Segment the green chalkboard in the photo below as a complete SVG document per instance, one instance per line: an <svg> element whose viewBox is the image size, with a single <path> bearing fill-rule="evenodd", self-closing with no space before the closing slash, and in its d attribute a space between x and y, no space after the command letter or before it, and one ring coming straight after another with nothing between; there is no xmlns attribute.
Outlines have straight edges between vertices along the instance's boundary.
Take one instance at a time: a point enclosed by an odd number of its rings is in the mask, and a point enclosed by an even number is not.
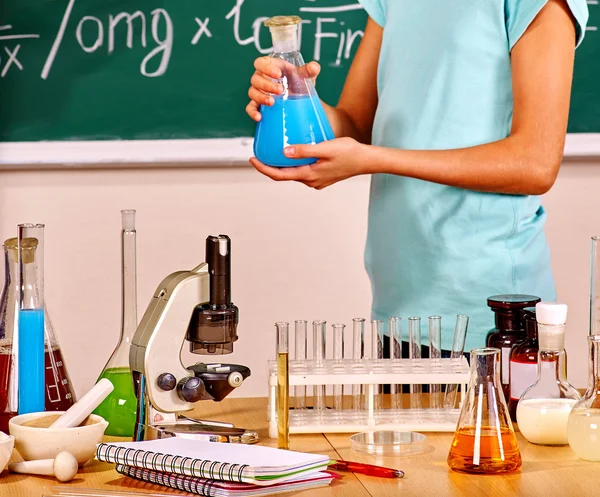
<svg viewBox="0 0 600 497"><path fill-rule="evenodd" d="M355 1L259 0L2 0L0 8L0 141L223 138L253 136L255 126L244 114L253 59L263 50L266 54L270 46L269 31L261 23L267 17L280 14L299 14L305 21L302 27L302 51L306 59L318 59L324 67L319 82L320 96L330 102L336 103L353 56L360 42L367 16Z"/></svg>
<svg viewBox="0 0 600 497"><path fill-rule="evenodd" d="M79 140L225 138L253 136L254 126L244 113L253 60L260 52L267 53L270 45L268 30L261 24L265 17L280 14L299 14L305 21L302 30L302 51L306 59L318 59L324 67L319 82L319 93L327 102L335 104L364 29L366 14L355 0L2 0L0 8L0 142ZM599 33L593 30L596 18L600 19L600 6L590 5L592 30L587 32L587 40L578 51L569 132L600 132L600 43Z"/></svg>

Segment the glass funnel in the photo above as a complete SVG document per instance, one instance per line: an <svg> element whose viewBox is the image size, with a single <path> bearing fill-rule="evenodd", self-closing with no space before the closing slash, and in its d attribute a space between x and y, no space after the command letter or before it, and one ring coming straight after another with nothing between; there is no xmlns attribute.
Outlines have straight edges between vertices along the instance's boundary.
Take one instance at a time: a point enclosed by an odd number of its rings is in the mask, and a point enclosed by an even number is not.
<svg viewBox="0 0 600 497"><path fill-rule="evenodd" d="M335 138L333 132L311 78L307 77L304 60L299 50L299 41L298 28L302 18L295 16L276 16L265 21L265 26L269 27L273 43L272 64L281 71L281 77L277 81L283 88L283 94L272 95L273 106L262 105L260 110L262 117L256 128L254 143L254 154L264 164L276 167L286 167L313 164L317 159L289 159L282 153L285 147L298 144L315 144Z"/></svg>
<svg viewBox="0 0 600 497"><path fill-rule="evenodd" d="M470 381L462 407L457 427L447 460L451 469L459 472L481 474L497 474L517 471L521 466L521 457L501 386L499 368L500 350L496 348L481 348L472 350L470 354Z"/></svg>
<svg viewBox="0 0 600 497"><path fill-rule="evenodd" d="M565 304L543 302L536 305L536 317L538 324L538 340L539 344L537 381L523 393L518 403L516 412L519 429L523 436L531 443L543 445L564 445L568 444L567 433L567 425L570 411L581 396L575 388L569 384L566 378L564 343L567 308Z"/></svg>
<svg viewBox="0 0 600 497"><path fill-rule="evenodd" d="M135 396L132 377L129 365L129 355L130 345L137 327L136 250L135 210L122 210L121 250L122 288L121 331L119 341L98 379L107 378L113 383L114 390L96 409L94 413L103 417L109 424L105 434L112 436L133 437L137 406L137 400Z"/></svg>
<svg viewBox="0 0 600 497"><path fill-rule="evenodd" d="M585 394L573 407L569 415L567 431L568 441L571 448L580 458L591 461L600 461L600 335L595 334L587 337L589 349L589 385Z"/></svg>
<svg viewBox="0 0 600 497"><path fill-rule="evenodd" d="M55 334L43 296L43 245L44 225L38 224L18 225L21 236L20 244L18 237L7 239L3 245L5 268L5 282L0 301L0 431L8 432L8 421L19 412L19 362L18 358L19 342L19 317L21 313L21 297L28 302L24 308L44 308L42 320L38 313L25 310L30 317L36 314L38 323L43 325L44 344L43 349L45 394L42 410L51 411L63 411L72 406L76 399L59 343ZM20 275L22 275L25 285L20 285ZM19 259L21 263L19 272ZM21 254L19 258L19 247Z"/></svg>

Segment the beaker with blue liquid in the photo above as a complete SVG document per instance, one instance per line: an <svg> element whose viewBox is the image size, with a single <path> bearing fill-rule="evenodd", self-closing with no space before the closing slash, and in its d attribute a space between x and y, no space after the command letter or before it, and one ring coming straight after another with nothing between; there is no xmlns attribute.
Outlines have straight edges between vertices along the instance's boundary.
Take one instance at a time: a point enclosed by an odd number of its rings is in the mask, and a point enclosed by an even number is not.
<svg viewBox="0 0 600 497"><path fill-rule="evenodd" d="M294 159L287 158L283 152L284 148L294 145L311 145L335 138L334 134L311 78L306 76L305 63L299 49L298 27L302 19L297 16L277 16L269 19L263 23L270 29L273 45L271 60L275 67L281 70L281 77L277 81L284 89L283 94L273 95L274 102L272 106L262 105L260 109L262 118L257 125L254 142L254 154L264 164L275 167L292 167L316 163L316 158Z"/></svg>

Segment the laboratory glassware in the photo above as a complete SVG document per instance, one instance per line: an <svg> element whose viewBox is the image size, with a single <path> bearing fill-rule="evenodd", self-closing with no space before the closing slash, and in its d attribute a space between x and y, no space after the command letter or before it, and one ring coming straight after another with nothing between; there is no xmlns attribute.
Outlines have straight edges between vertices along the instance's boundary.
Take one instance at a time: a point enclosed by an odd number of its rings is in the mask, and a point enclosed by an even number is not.
<svg viewBox="0 0 600 497"><path fill-rule="evenodd" d="M332 325L333 331L333 354L334 370L341 368L343 369L344 347L344 335L345 325L343 324L337 323ZM335 384L333 387L334 403L334 409L337 411L341 411L343 407L343 385L339 384Z"/></svg>
<svg viewBox="0 0 600 497"><path fill-rule="evenodd" d="M319 370L324 368L324 363L326 355L326 326L327 322L323 320L315 320L313 323L313 360L315 365L315 369ZM322 414L325 409L325 399L326 389L325 385L313 385L313 408L317 414Z"/></svg>
<svg viewBox="0 0 600 497"><path fill-rule="evenodd" d="M590 334L600 334L600 236L595 236L591 238L591 261L590 306Z"/></svg>
<svg viewBox="0 0 600 497"><path fill-rule="evenodd" d="M441 358L441 316L429 316L429 356L433 367L439 366ZM431 384L429 387L430 397L430 408L439 409L443 407L443 404L440 384Z"/></svg>
<svg viewBox="0 0 600 497"><path fill-rule="evenodd" d="M307 320L295 320L295 353L296 369L305 369L307 356ZM304 385L295 386L294 393L295 404L294 409L298 411L302 411L306 409L306 386Z"/></svg>
<svg viewBox="0 0 600 497"><path fill-rule="evenodd" d="M363 369L364 367L362 363L364 356L364 334L365 318L353 318L353 352L352 356L354 369ZM353 384L352 387L352 409L356 412L360 412L362 403L361 400L361 385Z"/></svg>
<svg viewBox="0 0 600 497"><path fill-rule="evenodd" d="M567 431L569 445L576 455L582 459L590 461L600 461L600 335L595 334L587 337L589 349L589 382L588 389L582 397L573 407L569 416Z"/></svg>
<svg viewBox="0 0 600 497"><path fill-rule="evenodd" d="M500 349L495 348L471 349L470 358L470 380L447 461L451 469L459 472L485 474L495 474L513 472L520 468L522 463L519 449L501 386L499 368Z"/></svg>
<svg viewBox="0 0 600 497"><path fill-rule="evenodd" d="M19 336L18 329L20 309L19 258L19 240L16 236L5 241L3 246L5 266L5 282L0 302L0 431L8 432L8 420L18 413L18 354ZM51 411L66 411L75 403L75 396L60 346L51 323L46 304L44 314L44 361L45 401L42 410ZM31 235L21 240L21 267L23 274L29 279L39 278L41 283L43 267L43 233L44 229L43 225L23 225L20 230L28 229Z"/></svg>
<svg viewBox="0 0 600 497"><path fill-rule="evenodd" d="M411 360L412 366L416 367L418 359L421 359L421 317L409 317L408 320L409 348L409 357ZM422 384L410 384L410 405L411 409L419 409L423 406L421 400L422 394Z"/></svg>
<svg viewBox="0 0 600 497"><path fill-rule="evenodd" d="M373 369L377 370L382 367L383 351L383 321L379 320L371 320L371 358ZM375 410L380 410L382 406L382 385L374 385L373 387L374 391L373 400Z"/></svg>
<svg viewBox="0 0 600 497"><path fill-rule="evenodd" d="M464 352L466 340L466 334L468 329L469 317L460 313L456 318L455 330L453 338L451 354L451 359L454 366L460 366ZM454 408L456 403L458 384L447 384L446 386L444 398L444 408Z"/></svg>
<svg viewBox="0 0 600 497"><path fill-rule="evenodd" d="M122 225L121 234L121 287L122 292L121 313L121 329L119 341L98 379L107 378L114 384L114 390L93 412L110 422L105 434L112 436L133 437L136 416L137 400L135 396L132 377L129 365L129 354L131 342L137 328L137 296L136 247L135 210L121 210Z"/></svg>
<svg viewBox="0 0 600 497"><path fill-rule="evenodd" d="M289 324L286 322L276 322L277 338L277 386L278 390L277 403L278 443L278 449L289 449L289 376L288 367L289 345Z"/></svg>
<svg viewBox="0 0 600 497"><path fill-rule="evenodd" d="M535 308L528 308L524 310L524 323L527 338L515 344L512 348L510 356L510 397L508 401L509 411L512 421L516 421L516 415L517 405L524 391L536 382L538 375L538 354L539 350L538 337L538 328Z"/></svg>
<svg viewBox="0 0 600 497"><path fill-rule="evenodd" d="M307 77L304 60L299 50L299 38L298 29L301 23L301 18L297 16L278 16L268 19L264 24L270 29L273 45L273 52L270 57L273 67L280 70L282 76L276 80L283 89L283 94L272 94L273 106L262 105L260 109L262 117L256 128L254 143L254 153L258 159L269 166L284 167L306 165L316 162L315 158L299 159L289 159L282 153L285 147L293 145L315 144L335 138L333 132L311 78Z"/></svg>
<svg viewBox="0 0 600 497"><path fill-rule="evenodd" d="M402 342L401 319L400 317L392 317L389 319L390 335L390 356L394 365L400 365L402 358ZM398 384L393 384L390 386L391 396L391 404L393 409L398 409L402 408L402 385Z"/></svg>
<svg viewBox="0 0 600 497"><path fill-rule="evenodd" d="M495 328L489 331L487 335L486 343L488 347L500 348L501 352L500 372L503 391L505 399L510 399L510 353L513 346L518 342L526 338L524 324L523 309L534 306L542 300L538 297L529 295L511 294L513 295L498 295L489 297L487 302L489 306L495 314Z"/></svg>
<svg viewBox="0 0 600 497"><path fill-rule="evenodd" d="M516 417L520 432L531 443L543 445L564 445L568 443L567 428L570 411L581 397L578 391L568 383L565 374L564 353L565 326L567 315L567 306L564 304L543 302L536 305L536 317L538 324L538 334L539 344L537 381L524 391L518 402L516 410Z"/></svg>

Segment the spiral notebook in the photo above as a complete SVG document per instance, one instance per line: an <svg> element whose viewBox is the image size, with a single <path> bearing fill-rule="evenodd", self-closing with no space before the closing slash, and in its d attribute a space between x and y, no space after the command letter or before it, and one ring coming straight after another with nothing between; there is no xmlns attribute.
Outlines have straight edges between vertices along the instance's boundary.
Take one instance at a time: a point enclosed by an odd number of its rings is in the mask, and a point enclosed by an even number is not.
<svg viewBox="0 0 600 497"><path fill-rule="evenodd" d="M254 445L220 443L174 438L137 442L111 443L101 443L97 445L96 459L110 463L157 471L217 480L267 486L297 478L304 475L321 471L326 469L330 461L329 456L284 450Z"/></svg>
<svg viewBox="0 0 600 497"><path fill-rule="evenodd" d="M245 496L259 497L294 491L299 491L329 485L336 475L324 472L308 473L296 479L289 480L269 486L262 486L246 483L229 482L161 472L123 465L116 465L116 471L126 476L150 483L160 485L174 489L209 497L222 497Z"/></svg>

